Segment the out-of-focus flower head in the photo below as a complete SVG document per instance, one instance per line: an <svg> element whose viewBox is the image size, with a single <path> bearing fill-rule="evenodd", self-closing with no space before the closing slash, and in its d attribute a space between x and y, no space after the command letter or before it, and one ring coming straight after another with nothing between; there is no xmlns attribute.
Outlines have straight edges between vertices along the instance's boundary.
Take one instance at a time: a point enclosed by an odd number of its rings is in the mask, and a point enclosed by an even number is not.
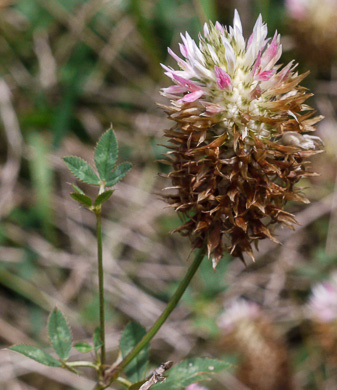
<svg viewBox="0 0 337 390"><path fill-rule="evenodd" d="M237 378L250 389L259 390L265 390L280 389L289 390L293 389L293 384L291 372L288 360L288 355L283 341L269 318L258 305L252 302L241 299L238 299L233 301L220 317L218 321L218 325L222 333L223 337L222 343L227 352L229 350L238 354L237 371Z"/></svg>
<svg viewBox="0 0 337 390"><path fill-rule="evenodd" d="M262 314L259 306L253 302L247 301L243 299L239 299L234 301L220 317L219 316L218 325L223 331L228 332L232 331L243 322L251 322Z"/></svg>
<svg viewBox="0 0 337 390"><path fill-rule="evenodd" d="M307 308L308 317L312 320L314 334L318 343L323 351L329 365L333 366L336 371L337 367L337 273L333 273L328 280L316 285L312 289L312 293Z"/></svg>
<svg viewBox="0 0 337 390"><path fill-rule="evenodd" d="M196 383L194 384L192 384L186 387L185 390L208 390L208 389Z"/></svg>
<svg viewBox="0 0 337 390"><path fill-rule="evenodd" d="M317 320L321 322L329 322L337 320L337 274L335 274L327 281L325 281L313 287L311 296L309 301L308 308L309 314L312 319Z"/></svg>
<svg viewBox="0 0 337 390"><path fill-rule="evenodd" d="M199 45L187 34L181 36L180 57L169 48L169 53L178 62L179 70L162 65L173 84L162 90L162 94L172 101L170 106L162 106L175 125L164 133L172 145L167 155L173 169L169 176L177 193L167 197L168 202L188 220L177 230L191 237L194 247L202 247L206 243L215 268L225 250L243 259L243 253L247 253L254 259L251 245L266 237L278 243L270 229L271 224L278 223L292 227L296 222L293 215L283 209L286 202L290 200L308 202L294 186L301 178L312 174L304 160L322 148L321 140L311 134L321 117L314 117L312 109L304 103L311 95L299 84L308 74L299 75L295 70L296 65L292 62L283 67L277 64L282 52L279 36L276 31L272 38L267 38L267 28L260 15L249 38L245 41L239 14L235 11L233 27L226 28L217 22L205 24L204 35L199 34Z"/></svg>
<svg viewBox="0 0 337 390"><path fill-rule="evenodd" d="M300 53L307 61L312 63L321 68L331 65L332 59L336 56L337 50L337 26L336 22L337 16L337 0L287 0L286 4L288 15L290 19L290 26L297 44L297 49Z"/></svg>

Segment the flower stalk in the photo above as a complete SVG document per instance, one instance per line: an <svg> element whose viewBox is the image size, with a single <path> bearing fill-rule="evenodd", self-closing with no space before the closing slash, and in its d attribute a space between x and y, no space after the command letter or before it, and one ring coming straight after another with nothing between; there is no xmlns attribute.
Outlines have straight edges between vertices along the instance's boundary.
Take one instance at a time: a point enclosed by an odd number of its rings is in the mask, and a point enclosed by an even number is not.
<svg viewBox="0 0 337 390"><path fill-rule="evenodd" d="M106 358L105 337L105 319L104 296L104 287L103 264L102 244L101 215L101 207L95 208L96 222L97 247L98 271L99 293L99 305L100 327L100 337L102 343L100 361L102 367L105 363Z"/></svg>
<svg viewBox="0 0 337 390"><path fill-rule="evenodd" d="M117 366L113 366L105 372L105 378L111 382L115 380L123 369L127 366L154 337L165 322L171 313L175 308L186 290L199 267L206 253L206 246L204 246L197 251L195 258L193 262L188 269L183 279L180 283L176 291L168 303L165 309L154 324L135 347L133 349Z"/></svg>

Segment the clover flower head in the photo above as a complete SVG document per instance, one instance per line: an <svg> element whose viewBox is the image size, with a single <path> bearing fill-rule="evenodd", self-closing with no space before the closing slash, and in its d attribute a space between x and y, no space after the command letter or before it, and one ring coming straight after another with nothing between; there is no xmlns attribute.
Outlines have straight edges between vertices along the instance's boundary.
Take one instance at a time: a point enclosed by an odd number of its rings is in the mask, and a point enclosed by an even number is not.
<svg viewBox="0 0 337 390"><path fill-rule="evenodd" d="M336 23L337 13L337 0L287 0L286 5L288 16L290 20L290 28L297 44L297 49L301 56L318 67L321 68L330 67L332 59L336 56L337 34L337 27Z"/></svg>
<svg viewBox="0 0 337 390"><path fill-rule="evenodd" d="M324 323L332 322L337 320L337 274L334 274L331 279L318 284L313 287L311 296L309 301L308 308L308 312L310 317L317 321L317 320Z"/></svg>
<svg viewBox="0 0 337 390"><path fill-rule="evenodd" d="M258 390L275 389L292 389L292 379L287 354L284 343L268 315L263 312L262 308L253 302L242 299L235 299L227 308L218 320L218 324L222 337L222 342L226 350L234 352L238 355L237 370L236 375L240 382L249 388Z"/></svg>
<svg viewBox="0 0 337 390"><path fill-rule="evenodd" d="M231 332L236 326L240 325L240 322L253 321L261 315L261 310L259 306L253 302L242 299L235 299L229 306L222 315L218 318L218 326L223 330L227 332Z"/></svg>
<svg viewBox="0 0 337 390"><path fill-rule="evenodd" d="M171 101L171 106L162 106L175 125L164 133L172 145L167 155L173 169L169 176L177 193L166 197L168 202L188 220L177 230L191 237L194 247L201 247L205 241L215 268L225 250L243 259L243 253L247 253L254 259L251 245L266 237L278 242L268 227L277 222L292 227L295 222L294 216L282 208L288 200L307 201L293 186L300 178L312 174L303 160L323 148L321 138L308 134L315 130L315 124L322 118L313 116L313 110L304 103L310 95L300 84L307 74L300 75L295 71L296 65L292 62L283 67L277 64L282 52L279 33L275 32L272 38L267 38L267 27L259 16L249 40L245 41L239 14L235 11L233 26L228 28L217 22L205 24L203 34L199 36L199 45L186 33L181 35L182 41L179 45L181 57L168 48L169 53L178 64L179 70L162 65L173 85L162 89L162 94Z"/></svg>

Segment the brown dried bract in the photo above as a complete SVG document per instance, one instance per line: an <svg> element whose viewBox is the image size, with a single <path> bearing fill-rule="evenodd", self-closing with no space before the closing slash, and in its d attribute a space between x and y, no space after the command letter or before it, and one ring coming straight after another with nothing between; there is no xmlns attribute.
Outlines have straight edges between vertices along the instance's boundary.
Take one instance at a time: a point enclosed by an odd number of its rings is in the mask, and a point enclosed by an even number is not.
<svg viewBox="0 0 337 390"><path fill-rule="evenodd" d="M304 133L315 131L314 125L322 118L318 116L313 117L313 110L308 106L303 104L310 95L303 87L297 85L303 78L295 74L273 91L273 98L266 102L266 115L257 118L245 113L241 115L241 123L248 123L252 120L262 122L272 136L268 139L259 137L249 130L248 135L244 136L235 125L229 129L224 126L225 111L212 115L207 112L205 106L199 101L181 105L161 106L175 123L171 129L165 131L165 135L170 141L170 151L166 154L173 171L168 175L176 192L165 196L168 203L181 214L185 222L175 230L190 237L194 248L201 247L206 241L209 256L212 256L214 269L225 251L242 259L245 252L254 260L252 244L256 245L260 239L268 238L279 244L272 231L272 225L281 224L293 229L296 222L295 217L283 208L288 201L309 202L295 185L301 178L314 175L306 158L320 152L321 142L318 137L309 136Z"/></svg>

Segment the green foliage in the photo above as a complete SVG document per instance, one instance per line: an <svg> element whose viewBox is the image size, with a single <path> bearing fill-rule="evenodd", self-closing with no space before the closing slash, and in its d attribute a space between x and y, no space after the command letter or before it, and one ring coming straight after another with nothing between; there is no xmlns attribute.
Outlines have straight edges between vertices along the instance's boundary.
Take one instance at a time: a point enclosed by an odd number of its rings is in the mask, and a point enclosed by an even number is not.
<svg viewBox="0 0 337 390"><path fill-rule="evenodd" d="M127 172L132 168L132 164L128 162L124 162L115 167L118 157L118 143L114 132L112 128L109 128L102 136L97 143L94 155L95 165L99 175L99 178L91 166L84 160L75 156L64 157L65 162L70 171L74 174L76 178L88 184L100 186L100 190L113 186L123 179ZM92 208L92 201L79 187L72 185L76 192L71 193L72 198L81 204L88 208ZM110 198L113 193L112 189L98 194L93 206L98 208L106 201Z"/></svg>
<svg viewBox="0 0 337 390"><path fill-rule="evenodd" d="M151 389L156 390L180 390L193 383L195 383L209 379L216 373L220 372L228 367L228 363L219 360L206 358L195 358L193 359L185 360L178 364L168 371L168 378L163 382L154 385Z"/></svg>
<svg viewBox="0 0 337 390"><path fill-rule="evenodd" d="M15 351L24 355L40 363L50 367L60 367L62 366L61 362L57 360L39 348L33 346L25 345L15 345L11 347L8 349Z"/></svg>
<svg viewBox="0 0 337 390"><path fill-rule="evenodd" d="M89 344L85 342L79 342L75 344L74 343L74 348L78 351L82 353L87 353L93 350L95 348Z"/></svg>
<svg viewBox="0 0 337 390"><path fill-rule="evenodd" d="M53 139L53 147L57 149L64 137L71 128L73 119L73 113L76 109L76 105L80 97L83 92L83 88L87 79L92 71L92 61L90 57L91 51L88 46L81 42L78 42L72 51L67 63L62 68L59 75L61 88L64 90L60 101L53 110L53 119L52 123ZM66 1L68 6L71 2L74 6L74 1Z"/></svg>
<svg viewBox="0 0 337 390"><path fill-rule="evenodd" d="M94 344L94 348L96 352L101 348L103 344L101 338L100 333L100 329L101 328L97 327L94 332L93 338Z"/></svg>
<svg viewBox="0 0 337 390"><path fill-rule="evenodd" d="M143 337L146 333L146 331L139 323L135 322L130 322L125 328L121 337L120 342L120 347L122 354L123 358L130 352ZM128 366L124 370L129 379L134 382L137 381L141 381L144 377L149 357L149 345L147 345Z"/></svg>
<svg viewBox="0 0 337 390"><path fill-rule="evenodd" d="M128 389L129 390L139 390L142 385L147 381L143 380L138 382L137 382L131 385Z"/></svg>
<svg viewBox="0 0 337 390"><path fill-rule="evenodd" d="M116 137L112 128L111 128L105 132L100 139L97 144L95 150L94 158L96 167L102 181L106 181L109 175L113 169L117 161L118 157L118 146L117 142Z"/></svg>
<svg viewBox="0 0 337 390"><path fill-rule="evenodd" d="M100 185L100 181L97 175L86 161L79 157L74 156L70 156L68 157L64 157L63 159L65 162L69 170L74 174L76 178L88 184L99 185Z"/></svg>
<svg viewBox="0 0 337 390"><path fill-rule="evenodd" d="M78 186L74 185L72 185L73 188L77 193L85 195L85 194Z"/></svg>
<svg viewBox="0 0 337 390"><path fill-rule="evenodd" d="M49 162L49 148L40 133L34 132L29 135L28 140L29 145L32 151L29 163L30 171L34 193L35 203L35 210L38 217L41 222L47 238L53 239L54 235L52 226L53 218L52 206L53 188L53 174Z"/></svg>
<svg viewBox="0 0 337 390"><path fill-rule="evenodd" d="M111 187L118 183L118 182L122 180L127 173L132 167L132 164L128 162L123 162L114 169L108 176L106 182L107 187Z"/></svg>
<svg viewBox="0 0 337 390"><path fill-rule="evenodd" d="M77 193L71 193L70 196L79 203L85 206L86 207L90 208L92 206L92 202L91 198L83 194Z"/></svg>
<svg viewBox="0 0 337 390"><path fill-rule="evenodd" d="M97 207L99 206L106 201L111 197L114 191L113 190L109 190L104 192L99 195L98 196L95 201L94 206Z"/></svg>
<svg viewBox="0 0 337 390"><path fill-rule="evenodd" d="M48 332L51 343L54 349L58 355L62 360L68 360L69 356L72 345L72 338L70 330L66 320L61 311L55 308L52 312L49 318L48 325Z"/></svg>

